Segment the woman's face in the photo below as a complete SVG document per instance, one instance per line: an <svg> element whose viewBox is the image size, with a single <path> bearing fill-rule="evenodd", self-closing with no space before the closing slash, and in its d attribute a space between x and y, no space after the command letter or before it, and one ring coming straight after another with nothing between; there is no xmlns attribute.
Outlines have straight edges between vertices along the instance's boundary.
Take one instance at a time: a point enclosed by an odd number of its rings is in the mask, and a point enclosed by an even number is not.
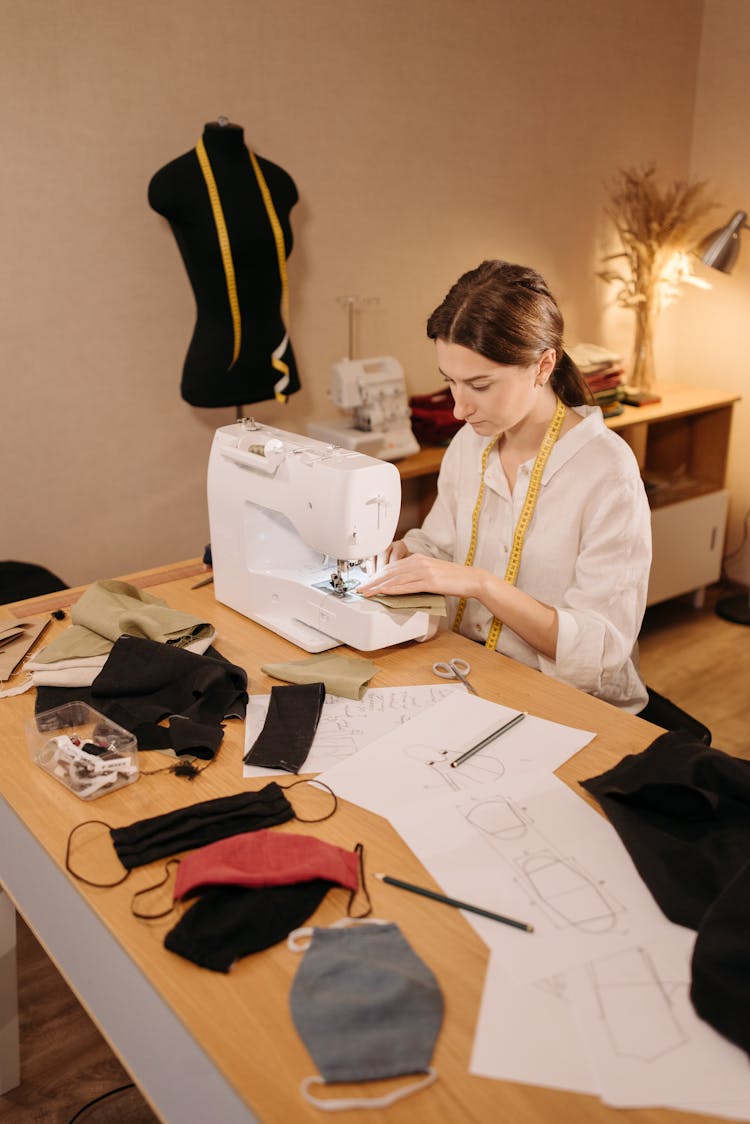
<svg viewBox="0 0 750 1124"><path fill-rule="evenodd" d="M501 365L461 345L437 338L436 347L438 367L453 395L455 417L470 424L477 434L488 437L514 428L524 421L540 403L540 393L538 387L546 382L554 365L555 351L545 351L540 359L526 367Z"/></svg>

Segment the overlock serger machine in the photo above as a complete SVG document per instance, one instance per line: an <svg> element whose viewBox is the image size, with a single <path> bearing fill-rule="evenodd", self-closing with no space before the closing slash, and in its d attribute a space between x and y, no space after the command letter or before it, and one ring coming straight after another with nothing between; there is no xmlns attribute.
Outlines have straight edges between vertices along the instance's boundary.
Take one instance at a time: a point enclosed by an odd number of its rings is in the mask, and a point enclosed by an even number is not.
<svg viewBox="0 0 750 1124"><path fill-rule="evenodd" d="M424 610L390 610L355 593L364 573L373 573L376 557L392 542L400 510L401 490L399 472L393 464L354 451L245 420L217 429L208 464L208 505L215 594L218 600L313 653L343 644L366 651L428 636L430 617Z"/></svg>
<svg viewBox="0 0 750 1124"><path fill-rule="evenodd" d="M348 418L322 423L311 423L307 429L311 436L371 455L381 459L394 461L418 452L419 447L411 427L404 372L400 363L392 355L366 359L343 359L333 364L331 370L330 397L339 409L348 412Z"/></svg>

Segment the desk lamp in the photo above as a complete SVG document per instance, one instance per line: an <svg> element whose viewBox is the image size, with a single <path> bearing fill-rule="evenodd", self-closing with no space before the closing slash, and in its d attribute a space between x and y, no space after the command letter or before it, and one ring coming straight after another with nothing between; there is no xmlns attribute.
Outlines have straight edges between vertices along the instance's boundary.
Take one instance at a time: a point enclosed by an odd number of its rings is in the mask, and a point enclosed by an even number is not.
<svg viewBox="0 0 750 1124"><path fill-rule="evenodd" d="M735 264L740 250L740 230L745 229L750 229L746 223L747 213L743 211L737 211L726 225L711 232L701 241L695 252L703 263L722 272L730 274Z"/></svg>
<svg viewBox="0 0 750 1124"><path fill-rule="evenodd" d="M740 250L740 230L749 228L747 222L747 212L737 210L726 225L711 232L700 243L695 252L703 263L722 272L730 274L735 264ZM747 595L732 595L720 599L715 606L716 615L733 622L750 625L750 541L748 535L748 518L746 514L743 539L739 548L729 557L737 560L734 564L743 576L737 579L741 584L749 586Z"/></svg>

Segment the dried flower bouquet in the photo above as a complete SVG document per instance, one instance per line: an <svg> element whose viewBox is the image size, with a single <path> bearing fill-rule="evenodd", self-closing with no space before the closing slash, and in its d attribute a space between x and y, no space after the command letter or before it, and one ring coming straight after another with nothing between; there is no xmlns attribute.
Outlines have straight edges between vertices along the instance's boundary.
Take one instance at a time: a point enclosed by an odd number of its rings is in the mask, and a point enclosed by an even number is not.
<svg viewBox="0 0 750 1124"><path fill-rule="evenodd" d="M653 338L656 320L661 309L672 303L679 294L681 284L687 281L706 285L692 275L689 252L698 240L697 228L700 222L717 203L708 196L706 183L677 180L662 186L657 183L654 165L640 169L622 169L609 186L610 204L606 211L617 231L623 249L604 258L605 264L623 259L623 269L609 267L597 273L605 282L618 284L617 303L635 312L636 326L632 373L628 383L637 390L648 391L654 384Z"/></svg>

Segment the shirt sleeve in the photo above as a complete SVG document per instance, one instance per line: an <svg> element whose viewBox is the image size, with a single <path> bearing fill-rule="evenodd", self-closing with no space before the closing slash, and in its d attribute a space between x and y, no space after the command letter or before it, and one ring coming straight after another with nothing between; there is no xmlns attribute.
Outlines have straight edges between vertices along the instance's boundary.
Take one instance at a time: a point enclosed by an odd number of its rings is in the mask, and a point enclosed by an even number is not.
<svg viewBox="0 0 750 1124"><path fill-rule="evenodd" d="M463 458L459 441L462 431L458 432L446 450L439 472L437 486L437 497L421 528L408 531L403 540L410 552L422 554L451 561L455 561L456 537L456 517L458 506L458 492L460 484L460 471Z"/></svg>
<svg viewBox="0 0 750 1124"><path fill-rule="evenodd" d="M645 610L651 558L651 529L650 512L640 476L635 473L601 483L584 513L581 542L572 582L560 604L556 606L558 621L558 637L555 660L540 656L540 669L588 693L611 697L613 684L617 684L616 695L642 692L636 668L631 661ZM623 668L629 668L633 681L630 685L622 683Z"/></svg>

